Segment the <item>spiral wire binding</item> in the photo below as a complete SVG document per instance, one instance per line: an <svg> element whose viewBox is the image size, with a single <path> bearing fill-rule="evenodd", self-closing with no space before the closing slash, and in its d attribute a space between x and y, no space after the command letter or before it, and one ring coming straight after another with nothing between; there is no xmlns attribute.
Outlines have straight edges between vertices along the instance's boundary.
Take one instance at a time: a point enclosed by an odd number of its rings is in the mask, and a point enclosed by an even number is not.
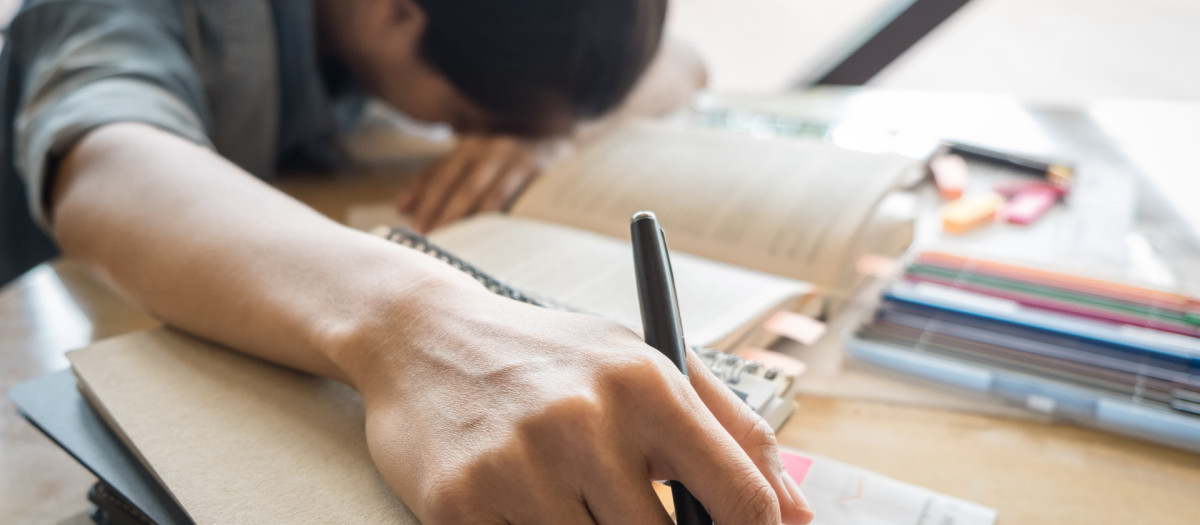
<svg viewBox="0 0 1200 525"><path fill-rule="evenodd" d="M545 308L568 311L572 309L560 304L533 297L491 276L433 243L424 236L407 227L394 227L386 236L387 240L429 255L469 275L493 293L521 302ZM703 346L690 347L717 377L729 384L734 385L739 383L743 374L759 374L767 380L773 380L780 375L780 370L775 367L768 368L761 364L726 352Z"/></svg>
<svg viewBox="0 0 1200 525"><path fill-rule="evenodd" d="M532 297L494 278L475 267L434 244L422 235L406 227L396 227L391 230L386 238L390 241L416 250L431 256L469 275L493 293L521 302L541 307L555 309L565 309L557 305Z"/></svg>

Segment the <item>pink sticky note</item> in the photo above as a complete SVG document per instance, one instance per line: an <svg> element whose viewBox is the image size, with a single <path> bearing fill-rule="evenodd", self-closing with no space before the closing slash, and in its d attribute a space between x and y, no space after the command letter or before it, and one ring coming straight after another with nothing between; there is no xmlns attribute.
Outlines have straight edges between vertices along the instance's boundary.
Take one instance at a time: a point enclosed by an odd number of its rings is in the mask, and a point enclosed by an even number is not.
<svg viewBox="0 0 1200 525"><path fill-rule="evenodd" d="M797 484L802 483L806 476L813 462L812 458L786 451L781 451L780 455L787 472Z"/></svg>
<svg viewBox="0 0 1200 525"><path fill-rule="evenodd" d="M764 328L771 333L791 339L806 345L813 344L825 334L826 330L825 324L809 317L790 312L782 311L775 314L765 322Z"/></svg>
<svg viewBox="0 0 1200 525"><path fill-rule="evenodd" d="M1033 222L1047 211L1057 202L1059 195L1055 190L1047 188L1029 188L1018 193L1008 202L1000 213L1006 221L1016 224L1029 224Z"/></svg>
<svg viewBox="0 0 1200 525"><path fill-rule="evenodd" d="M795 376L801 375L805 371L806 367L805 363L798 360L787 355L767 349L747 347L737 351L737 355L744 358L761 364L769 368L777 368L783 373Z"/></svg>

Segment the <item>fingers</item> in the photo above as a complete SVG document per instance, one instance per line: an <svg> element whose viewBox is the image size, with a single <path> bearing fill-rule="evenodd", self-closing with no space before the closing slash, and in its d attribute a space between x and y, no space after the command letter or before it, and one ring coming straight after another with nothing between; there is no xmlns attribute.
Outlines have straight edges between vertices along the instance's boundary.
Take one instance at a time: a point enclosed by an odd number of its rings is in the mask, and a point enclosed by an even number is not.
<svg viewBox="0 0 1200 525"><path fill-rule="evenodd" d="M599 469L592 483L586 486L584 495L589 509L597 524L602 525L617 525L632 523L651 525L669 525L673 523L649 481L650 477L643 463L639 468L632 465L621 467Z"/></svg>
<svg viewBox="0 0 1200 525"><path fill-rule="evenodd" d="M520 144L514 139L503 137L488 139L475 154L475 158L458 177L458 183L449 193L441 196L444 202L443 206L439 213L428 221L428 228L432 229L449 222L456 220L476 211L487 198L489 193L496 185L496 181L503 178L508 172L524 172L529 161Z"/></svg>
<svg viewBox="0 0 1200 525"><path fill-rule="evenodd" d="M517 164L512 164L502 176L498 177L495 183L481 202L476 212L482 212L506 210L511 204L540 173L540 170L532 166Z"/></svg>
<svg viewBox="0 0 1200 525"><path fill-rule="evenodd" d="M411 215L411 226L420 231L427 231L477 212L504 210L541 172L545 165L569 151L567 141L531 142L503 136L476 136L463 136L451 153L419 176L397 197L397 210Z"/></svg>
<svg viewBox="0 0 1200 525"><path fill-rule="evenodd" d="M531 451L527 443L493 450L484 457L447 474L440 480L422 487L429 495L416 501L421 504L414 509L423 523L431 525L448 525L465 523L528 524L550 523L568 525L596 525L596 521L592 516L577 485L571 476L564 476L563 462L544 462L541 457L529 455Z"/></svg>
<svg viewBox="0 0 1200 525"><path fill-rule="evenodd" d="M486 195L475 212L498 211L507 210L512 204L542 173L550 164L566 156L571 150L570 140L556 140L532 144L527 143L518 149L519 158L514 158Z"/></svg>
<svg viewBox="0 0 1200 525"><path fill-rule="evenodd" d="M415 178L401 193L397 199L397 208L401 213L410 214L415 214L423 196L428 194L431 183L435 178L456 177L469 162L474 152L480 148L480 138L475 136L462 136L459 140L457 145L444 157L435 162Z"/></svg>
<svg viewBox="0 0 1200 525"><path fill-rule="evenodd" d="M421 231L428 231L473 213L505 209L540 171L544 153L541 146L502 136L465 136L451 153L416 179L397 199L397 207L401 213L412 214L412 226Z"/></svg>
<svg viewBox="0 0 1200 525"><path fill-rule="evenodd" d="M510 500L510 505L515 508L511 511L507 521L514 524L532 524L549 523L569 525L595 525L602 522L597 522L580 496L563 490L550 490L542 493L540 497L523 500Z"/></svg>
<svg viewBox="0 0 1200 525"><path fill-rule="evenodd" d="M469 174L476 159L486 144L483 139L475 137L465 137L443 162L438 163L429 175L428 183L424 184L413 211L412 225L419 231L427 231L433 228L434 223L445 207L450 196L456 191L461 179Z"/></svg>
<svg viewBox="0 0 1200 525"><path fill-rule="evenodd" d="M730 436L722 430L717 422L699 406L687 410L693 413L671 418L678 423L663 425L679 433L675 436L663 436L653 455L665 462L670 477L683 483L687 488L704 506L715 522L725 525L781 524L779 503L770 483Z"/></svg>
<svg viewBox="0 0 1200 525"><path fill-rule="evenodd" d="M795 481L785 472L774 433L767 423L710 371L694 353L688 351L688 365L690 381L701 399L713 415L750 459L767 482L778 499L783 523L807 524L813 520L813 513Z"/></svg>
<svg viewBox="0 0 1200 525"><path fill-rule="evenodd" d="M422 194L425 186L427 185L432 172L436 170L438 166L447 160L443 159L436 163L430 168L416 176L401 192L397 197L396 202L396 208L399 213L404 214L411 214L418 201L418 196Z"/></svg>

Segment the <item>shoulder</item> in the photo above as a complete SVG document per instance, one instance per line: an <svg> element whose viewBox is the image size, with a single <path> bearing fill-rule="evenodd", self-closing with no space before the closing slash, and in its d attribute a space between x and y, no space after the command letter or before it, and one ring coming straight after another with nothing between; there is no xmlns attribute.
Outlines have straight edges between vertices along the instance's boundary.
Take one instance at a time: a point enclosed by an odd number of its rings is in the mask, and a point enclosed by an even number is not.
<svg viewBox="0 0 1200 525"><path fill-rule="evenodd" d="M182 38L183 32L180 3L169 0L27 0L14 17L8 29L8 42L19 52L39 48L39 43L58 42L80 36L86 29L124 27L132 31L146 33L163 33Z"/></svg>
<svg viewBox="0 0 1200 525"><path fill-rule="evenodd" d="M28 0L10 23L7 45L13 58L7 73L23 77L24 91L41 91L48 87L65 88L109 76L134 75L176 89L186 89L192 75L190 58L178 3L170 0Z"/></svg>

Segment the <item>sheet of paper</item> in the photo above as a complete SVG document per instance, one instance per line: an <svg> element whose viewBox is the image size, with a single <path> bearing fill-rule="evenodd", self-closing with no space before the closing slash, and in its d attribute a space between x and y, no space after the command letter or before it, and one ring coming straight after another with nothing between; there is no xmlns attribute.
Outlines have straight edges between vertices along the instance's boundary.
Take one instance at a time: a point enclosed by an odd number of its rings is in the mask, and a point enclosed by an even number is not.
<svg viewBox="0 0 1200 525"><path fill-rule="evenodd" d="M789 474L799 483L804 494L816 514L814 525L992 525L998 515L994 510L980 505L934 492L930 490L826 458L793 450L784 449L781 454Z"/></svg>

